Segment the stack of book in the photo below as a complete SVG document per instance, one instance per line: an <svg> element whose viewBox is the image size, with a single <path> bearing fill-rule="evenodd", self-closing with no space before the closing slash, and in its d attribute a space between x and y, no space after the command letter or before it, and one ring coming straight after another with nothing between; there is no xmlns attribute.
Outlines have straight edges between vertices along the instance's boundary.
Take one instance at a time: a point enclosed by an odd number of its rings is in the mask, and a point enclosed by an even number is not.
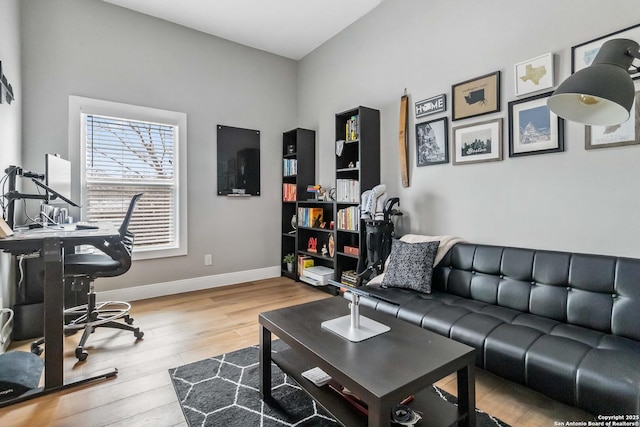
<svg viewBox="0 0 640 427"><path fill-rule="evenodd" d="M312 227L319 228L323 221L323 208L309 208L299 207L298 210L297 221L298 219L298 226L303 227Z"/></svg>
<svg viewBox="0 0 640 427"><path fill-rule="evenodd" d="M346 121L345 130L346 134L345 141L348 142L355 141L359 139L359 118L356 114Z"/></svg>
<svg viewBox="0 0 640 427"><path fill-rule="evenodd" d="M341 279L341 284L352 287L356 287L357 286L358 278L356 272L353 270L347 270L342 272Z"/></svg>
<svg viewBox="0 0 640 427"><path fill-rule="evenodd" d="M297 193L296 188L297 190L296 184L283 183L283 201L296 201L297 199Z"/></svg>
<svg viewBox="0 0 640 427"><path fill-rule="evenodd" d="M336 179L336 198L338 202L359 202L360 194L360 186L359 181L351 179Z"/></svg>
<svg viewBox="0 0 640 427"><path fill-rule="evenodd" d="M297 175L297 160L295 159L283 159L283 176L293 176Z"/></svg>
<svg viewBox="0 0 640 427"><path fill-rule="evenodd" d="M309 256L298 255L298 272L297 270L298 276L299 276L303 274L305 268L313 267L314 265L314 259Z"/></svg>
<svg viewBox="0 0 640 427"><path fill-rule="evenodd" d="M350 207L338 210L336 216L337 223L337 227L339 230L358 231L359 227L360 217L359 211L359 207L355 206Z"/></svg>

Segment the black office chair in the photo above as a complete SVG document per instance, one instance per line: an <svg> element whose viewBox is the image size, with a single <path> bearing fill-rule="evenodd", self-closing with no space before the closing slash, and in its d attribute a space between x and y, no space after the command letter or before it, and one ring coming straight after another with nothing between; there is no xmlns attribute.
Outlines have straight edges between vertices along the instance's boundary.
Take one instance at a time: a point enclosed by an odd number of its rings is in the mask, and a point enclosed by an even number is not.
<svg viewBox="0 0 640 427"><path fill-rule="evenodd" d="M137 339L141 339L144 334L139 328L131 326L134 320L129 314L131 307L128 302L113 301L97 303L94 282L96 278L118 276L128 271L131 265L131 258L134 236L128 229L135 206L142 193L134 195L119 230L120 239L116 241L104 241L98 245L93 245L103 253L85 253L65 255L64 264L64 274L65 280L72 280L71 289L79 291L88 283L87 304L74 307L65 310L65 319L71 319L65 324L64 329L67 335L83 328L83 334L74 352L79 361L84 361L89 354L83 349L87 340L96 327L106 327L132 331ZM32 344L31 352L38 354L42 353L39 347L42 340ZM118 322L121 318L125 323Z"/></svg>

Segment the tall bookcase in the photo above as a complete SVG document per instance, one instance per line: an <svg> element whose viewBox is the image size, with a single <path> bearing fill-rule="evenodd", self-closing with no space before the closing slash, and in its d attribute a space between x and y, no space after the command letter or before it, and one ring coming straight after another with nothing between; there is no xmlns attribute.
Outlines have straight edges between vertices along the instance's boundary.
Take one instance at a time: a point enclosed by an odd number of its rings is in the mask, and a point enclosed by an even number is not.
<svg viewBox="0 0 640 427"><path fill-rule="evenodd" d="M336 281L340 281L343 271L356 270L360 251L362 244L364 224L360 219L359 212L360 197L363 192L380 184L380 114L378 110L361 106L335 115L336 155L336 170L335 233L335 263L334 272Z"/></svg>
<svg viewBox="0 0 640 427"><path fill-rule="evenodd" d="M301 128L297 128L283 133L282 154L282 224L281 251L282 275L296 280L297 263L295 260L293 272L288 271L287 266L282 260L286 254L293 253L297 261L298 250L298 239L297 226L292 223L297 212L297 204L301 201L306 201L308 197L307 186L315 184L315 131Z"/></svg>

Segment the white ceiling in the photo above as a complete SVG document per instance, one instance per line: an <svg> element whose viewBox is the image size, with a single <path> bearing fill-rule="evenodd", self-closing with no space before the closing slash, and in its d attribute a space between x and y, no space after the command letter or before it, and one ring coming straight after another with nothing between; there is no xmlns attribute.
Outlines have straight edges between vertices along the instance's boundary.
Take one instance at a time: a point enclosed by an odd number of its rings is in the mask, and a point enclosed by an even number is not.
<svg viewBox="0 0 640 427"><path fill-rule="evenodd" d="M242 44L297 60L309 53L380 4L384 0L104 0L104 1L172 22Z"/></svg>

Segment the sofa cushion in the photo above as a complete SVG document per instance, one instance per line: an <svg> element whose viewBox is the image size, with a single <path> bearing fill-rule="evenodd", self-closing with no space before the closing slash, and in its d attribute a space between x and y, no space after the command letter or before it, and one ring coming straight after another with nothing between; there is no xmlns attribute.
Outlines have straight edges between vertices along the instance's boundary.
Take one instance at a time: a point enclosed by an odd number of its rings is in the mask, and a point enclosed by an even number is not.
<svg viewBox="0 0 640 427"><path fill-rule="evenodd" d="M478 313L471 313L459 319L451 328L450 338L457 341L471 346L477 349L475 356L476 365L484 368L484 350L485 340L490 333L497 327L504 322L492 316Z"/></svg>
<svg viewBox="0 0 640 427"><path fill-rule="evenodd" d="M577 399L575 384L576 367L591 348L587 345L564 337L545 335L541 335L532 345L527 352L525 360L526 385L568 405L576 405Z"/></svg>
<svg viewBox="0 0 640 427"><path fill-rule="evenodd" d="M640 341L640 311L638 308L640 304L639 278L640 276L640 262L634 259L620 258L618 260L615 281L615 293L611 296L614 298L611 323L611 329L613 334Z"/></svg>
<svg viewBox="0 0 640 427"><path fill-rule="evenodd" d="M528 350L531 346L539 337L543 335L543 332L526 326L509 324L501 324L490 333L486 339L485 343L484 352L485 369L517 383L525 384L526 380L525 363L525 358Z"/></svg>
<svg viewBox="0 0 640 427"><path fill-rule="evenodd" d="M393 240L388 268L382 281L382 286L387 287L406 288L426 293L431 293L431 283L434 261L438 248L439 242L406 243L399 240Z"/></svg>
<svg viewBox="0 0 640 427"><path fill-rule="evenodd" d="M422 328L436 332L443 336L450 337L451 328L453 324L463 317L473 312L462 307L456 307L442 304L443 305L432 310L429 315L424 317L422 321Z"/></svg>
<svg viewBox="0 0 640 427"><path fill-rule="evenodd" d="M591 349L582 360L577 370L576 376L577 404L591 413L601 415L640 414L640 368L640 353L630 351L618 350ZM603 391L606 391L607 398L603 398Z"/></svg>
<svg viewBox="0 0 640 427"><path fill-rule="evenodd" d="M450 249L464 240L455 236L446 235L440 236L432 236L412 234L406 234L399 238L400 241L407 243L439 242L437 251L434 262L434 266L438 265L445 257L449 257ZM384 264L383 272L370 280L366 285L379 285L382 283L390 261L389 256ZM450 262L447 260L446 264L449 265Z"/></svg>
<svg viewBox="0 0 640 427"><path fill-rule="evenodd" d="M538 316L529 314L521 314L515 318L512 322L513 324L527 326L545 333L550 333L560 322L551 319L547 319L543 317Z"/></svg>
<svg viewBox="0 0 640 427"><path fill-rule="evenodd" d="M565 324L559 324L551 331L551 335L565 337L588 345L591 347L597 347L605 334L601 332L578 326Z"/></svg>

